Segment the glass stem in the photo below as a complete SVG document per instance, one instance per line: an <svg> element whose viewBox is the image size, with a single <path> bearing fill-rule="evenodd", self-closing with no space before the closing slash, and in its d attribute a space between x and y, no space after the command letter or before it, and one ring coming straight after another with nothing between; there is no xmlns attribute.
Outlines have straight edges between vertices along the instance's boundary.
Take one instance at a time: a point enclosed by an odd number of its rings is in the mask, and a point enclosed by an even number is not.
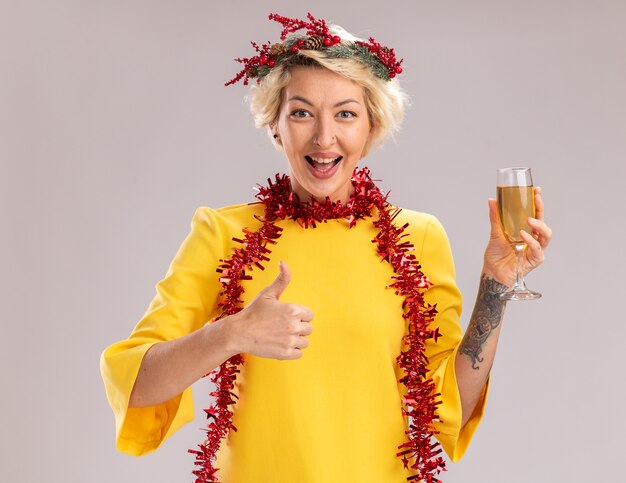
<svg viewBox="0 0 626 483"><path fill-rule="evenodd" d="M526 291L527 289L525 285L524 279L521 273L521 269L523 260L523 256L525 245L523 244L517 244L514 246L516 254L516 281L512 289L515 291Z"/></svg>

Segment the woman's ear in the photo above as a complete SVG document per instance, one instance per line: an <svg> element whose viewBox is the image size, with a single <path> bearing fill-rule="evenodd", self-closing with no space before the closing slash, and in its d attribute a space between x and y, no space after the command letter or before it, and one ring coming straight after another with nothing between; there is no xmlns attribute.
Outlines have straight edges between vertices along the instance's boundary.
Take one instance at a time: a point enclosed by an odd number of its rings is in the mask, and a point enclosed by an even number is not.
<svg viewBox="0 0 626 483"><path fill-rule="evenodd" d="M276 124L274 124L270 126L270 128L272 135L273 139L277 142L280 142L280 136L278 132L278 128Z"/></svg>
<svg viewBox="0 0 626 483"><path fill-rule="evenodd" d="M282 146L282 143L278 131L276 123L268 126L269 132L274 142L277 147Z"/></svg>

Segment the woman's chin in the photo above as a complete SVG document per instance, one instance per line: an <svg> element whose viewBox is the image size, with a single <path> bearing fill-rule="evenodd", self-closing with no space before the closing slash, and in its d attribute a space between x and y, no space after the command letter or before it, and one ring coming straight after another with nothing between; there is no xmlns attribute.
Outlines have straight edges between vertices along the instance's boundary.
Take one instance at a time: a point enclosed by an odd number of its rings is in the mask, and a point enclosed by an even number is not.
<svg viewBox="0 0 626 483"><path fill-rule="evenodd" d="M300 170L296 173L293 169L291 173L292 185L292 189L298 196L301 201L306 202L311 201L312 198L320 202L324 201L328 198L332 201L347 201L353 191L352 183L351 182L353 169L346 171L346 167L343 159L330 167L321 167L321 169L317 169L310 163L306 162L306 167L304 171Z"/></svg>

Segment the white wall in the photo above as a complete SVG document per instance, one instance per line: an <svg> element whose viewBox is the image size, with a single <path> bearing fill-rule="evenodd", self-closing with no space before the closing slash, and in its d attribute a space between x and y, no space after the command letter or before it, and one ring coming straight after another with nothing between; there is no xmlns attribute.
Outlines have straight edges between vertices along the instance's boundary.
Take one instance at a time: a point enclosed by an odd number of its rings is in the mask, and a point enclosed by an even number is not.
<svg viewBox="0 0 626 483"><path fill-rule="evenodd" d="M203 381L195 389L198 417L152 455L137 459L115 452L113 421L97 367L100 353L109 343L127 336L144 311L185 234L197 205L219 206L252 200L252 187L287 166L262 132L255 130L244 101L245 87L222 87L239 68L232 58L250 55L249 40L276 39L280 28L264 19L270 11L302 17L308 7L293 2L125 1L25 1L0 3L0 243L1 385L0 480L8 482L190 482L193 458L185 452L199 441L209 386ZM402 81L414 100L400 137L366 161L396 204L436 214L448 229L466 302L465 325L472 305L488 231L486 198L494 195L496 166L532 165L537 185L543 186L548 220L555 233L545 266L528 278L529 285L545 294L539 302L510 304L494 370L488 413L463 461L450 467L443 481L494 483L618 481L624 433L623 406L624 274L626 122L626 2L618 0L338 2L319 0L308 8L358 34L372 35L404 57Z"/></svg>

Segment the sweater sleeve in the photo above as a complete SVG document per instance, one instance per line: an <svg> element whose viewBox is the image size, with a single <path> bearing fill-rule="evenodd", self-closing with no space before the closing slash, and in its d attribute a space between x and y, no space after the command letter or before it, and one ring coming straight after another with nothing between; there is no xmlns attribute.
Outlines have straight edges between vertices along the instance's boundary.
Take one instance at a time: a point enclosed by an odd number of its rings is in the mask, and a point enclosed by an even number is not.
<svg viewBox="0 0 626 483"><path fill-rule="evenodd" d="M116 446L119 451L137 456L156 450L164 440L193 419L194 413L192 393L190 387L170 400L157 405L140 408L128 408L129 401L144 355L153 344L181 337L202 327L213 315L220 289L215 271L224 251L221 232L213 210L201 207L196 210L191 222L191 229L171 263L165 277L156 284L156 294L128 339L117 342L105 349L101 357L100 366L107 397L115 417L116 429Z"/></svg>
<svg viewBox="0 0 626 483"><path fill-rule="evenodd" d="M462 296L456 284L455 268L448 238L442 225L435 217L431 217L425 233L419 260L425 275L429 276L433 285L425 295L426 302L436 306L438 313L435 319L433 328L438 327L441 334L436 343L432 338L427 341L426 352L429 362L429 377L433 377L441 402L437 411L440 421L436 426L438 439L446 453L453 462L458 461L464 454L474 433L482 418L487 398L489 380L485 386L472 415L463 428L461 429L462 409L455 369L455 359L463 333L459 322L462 308Z"/></svg>

